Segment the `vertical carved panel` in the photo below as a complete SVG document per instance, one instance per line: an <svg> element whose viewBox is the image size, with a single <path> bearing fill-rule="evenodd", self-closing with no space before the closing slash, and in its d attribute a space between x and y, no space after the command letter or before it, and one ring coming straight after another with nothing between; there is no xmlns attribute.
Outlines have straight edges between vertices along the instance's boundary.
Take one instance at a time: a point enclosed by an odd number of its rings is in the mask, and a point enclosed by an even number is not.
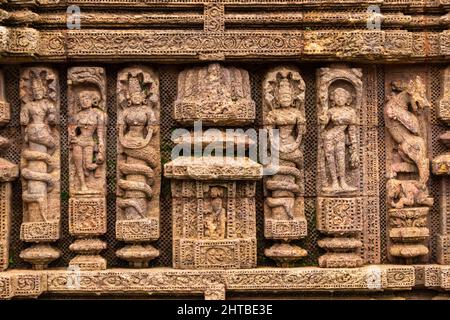
<svg viewBox="0 0 450 320"><path fill-rule="evenodd" d="M288 266L290 262L300 259L308 254L305 250L288 242L296 240L306 236L307 229L303 200L304 188L303 149L304 134L306 130L305 107L305 84L297 68L293 67L278 67L268 72L263 85L264 105L263 114L264 118L263 123L268 132L269 140L268 146L272 152L272 160L267 169L273 167L274 174L264 180L265 193L264 212L264 230L266 238L277 240L273 246L265 250L265 255L273 259L281 266ZM278 163L278 168L274 162L275 156Z"/></svg>
<svg viewBox="0 0 450 320"><path fill-rule="evenodd" d="M121 70L118 75L117 87L118 97L118 118L117 122L118 136L117 151L118 155L117 178L117 210L116 235L118 239L126 242L127 246L117 251L117 256L130 262L130 265L137 267L146 267L149 261L159 255L159 251L151 246L144 243L159 239L159 213L160 176L161 172L159 144L160 138L160 125L159 84L158 75L151 69L140 66L136 66Z"/></svg>
<svg viewBox="0 0 450 320"><path fill-rule="evenodd" d="M426 78L410 71L399 69L386 75L386 87L387 101L384 108L384 115L386 131L386 174L387 178L386 189L388 213L388 230L389 234L388 257L391 262L400 262L404 263L423 262L428 259L429 217L429 207L433 206L433 201L428 192L428 184L430 176L430 167L428 139L429 129L429 110L431 104L427 96Z"/></svg>
<svg viewBox="0 0 450 320"><path fill-rule="evenodd" d="M78 238L69 249L79 254L70 261L70 265L85 270L106 269L106 260L98 254L106 248L106 243L96 237L106 233L106 176L105 172L106 152L106 126L107 122L106 83L105 72L103 68L95 67L74 67L69 69L68 76L69 141L70 145L69 162L69 232Z"/></svg>
<svg viewBox="0 0 450 320"><path fill-rule="evenodd" d="M209 32L224 32L225 18L224 5L217 3L209 3L204 5L204 31Z"/></svg>
<svg viewBox="0 0 450 320"><path fill-rule="evenodd" d="M434 158L432 162L432 170L434 174L442 176L440 186L440 214L441 226L437 243L437 259L440 264L450 264L450 216L449 212L450 208L450 150L449 150L444 153ZM450 67L447 67L443 72L442 82L444 91L438 106L438 116L439 120L448 126L450 123ZM440 135L438 139L450 149L450 131L447 131Z"/></svg>
<svg viewBox="0 0 450 320"><path fill-rule="evenodd" d="M11 228L11 182L17 178L19 174L18 166L0 157L0 271L7 270L9 263L9 244ZM0 69L0 125L4 125L8 123L10 119L10 106L5 97L5 79L2 71ZM9 145L9 140L0 136L0 149L6 149Z"/></svg>
<svg viewBox="0 0 450 320"><path fill-rule="evenodd" d="M254 181L261 178L263 167L238 150L241 147L246 150L255 143L253 138L242 131L227 132L215 129L205 131L197 130L192 133L187 130L173 141L199 151L196 157L183 155L164 165L164 175L172 180L173 264L175 268L198 269L249 268L256 266L256 243ZM255 102L251 99L249 76L246 70L213 63L205 67L191 68L180 73L178 79L178 93L174 105L174 118L183 124L192 125L195 120L201 120L203 124L222 126L251 123L255 116ZM231 149L224 155L224 146Z"/></svg>
<svg viewBox="0 0 450 320"><path fill-rule="evenodd" d="M28 262L32 263L34 268L39 269L45 268L49 263L60 256L60 252L47 244L58 240L60 236L60 152L59 129L59 82L57 73L52 69L44 67L34 67L21 70L20 87L20 96L22 104L20 115L20 122L22 126L23 144L21 162L22 193L23 205L23 221L20 234L22 240L36 244L20 253L21 258Z"/></svg>
<svg viewBox="0 0 450 320"><path fill-rule="evenodd" d="M363 98L362 75L361 69L351 68L344 65L335 65L319 69L317 75L317 91L319 134L318 147L317 212L317 229L328 236L318 241L319 246L328 252L319 258L319 266L324 267L357 267L362 265L363 261L357 253L362 244L358 236L363 230L362 199L362 186L360 182L360 172L363 159L360 138L361 127L360 118Z"/></svg>

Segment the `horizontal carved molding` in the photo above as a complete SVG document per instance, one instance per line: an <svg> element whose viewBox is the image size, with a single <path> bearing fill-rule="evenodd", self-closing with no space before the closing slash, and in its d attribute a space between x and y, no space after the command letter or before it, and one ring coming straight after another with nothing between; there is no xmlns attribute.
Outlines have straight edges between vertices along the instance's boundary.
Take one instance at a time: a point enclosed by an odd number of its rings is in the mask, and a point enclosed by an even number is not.
<svg viewBox="0 0 450 320"><path fill-rule="evenodd" d="M18 296L36 297L45 292L62 294L75 293L119 293L124 294L147 293L204 293L211 288L221 287L228 291L292 291L344 291L348 290L359 291L407 290L412 288L415 282L414 267L410 266L388 265L374 265L365 267L348 269L328 269L313 267L280 269L276 268L267 268L232 270L199 271L177 270L166 268L136 269L112 269L101 271L81 271L77 273L65 270L49 270L44 271L20 270L8 271L0 274L0 299L8 299Z"/></svg>
<svg viewBox="0 0 450 320"><path fill-rule="evenodd" d="M0 27L0 55L12 57L22 56L43 61L49 60L82 59L97 59L106 57L110 59L138 58L152 60L161 60L173 58L192 60L220 60L236 58L259 59L281 58L311 60L317 59L373 61L417 60L432 59L436 61L448 60L450 56L450 31L436 32L380 31L347 31L343 30L315 31L252 32L246 31L231 31L220 33L197 31L166 31L138 30L134 31L114 30L93 30L89 29L56 31L41 31L31 28L12 28Z"/></svg>

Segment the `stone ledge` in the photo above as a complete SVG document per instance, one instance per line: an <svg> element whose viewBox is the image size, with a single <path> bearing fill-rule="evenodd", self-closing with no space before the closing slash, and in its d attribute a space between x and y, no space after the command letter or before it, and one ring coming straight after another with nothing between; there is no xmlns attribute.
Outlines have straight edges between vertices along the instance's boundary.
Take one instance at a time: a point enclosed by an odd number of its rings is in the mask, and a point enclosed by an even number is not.
<svg viewBox="0 0 450 320"><path fill-rule="evenodd" d="M227 270L178 270L170 268L130 269L111 269L100 271L78 271L61 269L40 271L28 270L11 270L0 273L0 299L8 299L21 296L35 298L44 292L60 294L79 293L105 294L116 293L125 294L150 293L202 293L208 299L208 292L215 288L222 288L226 291L252 292L257 291L366 291L407 290L412 289L415 283L414 267L397 265L373 265L359 268L348 269L331 269L313 267L295 268L266 268Z"/></svg>
<svg viewBox="0 0 450 320"><path fill-rule="evenodd" d="M450 292L450 265L426 265L424 268L424 286L428 288L438 289L442 289Z"/></svg>

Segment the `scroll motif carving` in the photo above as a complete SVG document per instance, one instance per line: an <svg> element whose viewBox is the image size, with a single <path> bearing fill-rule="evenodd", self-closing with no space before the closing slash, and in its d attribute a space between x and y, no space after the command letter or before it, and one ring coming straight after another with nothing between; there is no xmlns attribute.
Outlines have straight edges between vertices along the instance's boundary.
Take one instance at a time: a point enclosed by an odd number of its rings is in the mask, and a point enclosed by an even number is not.
<svg viewBox="0 0 450 320"><path fill-rule="evenodd" d="M60 234L60 165L59 118L59 82L57 73L52 69L44 67L34 67L21 70L20 89L21 105L20 120L24 140L21 161L22 196L23 202L23 221L20 234L22 241L34 243L34 245L21 252L21 258L32 264L35 269L43 269L51 262L60 257L60 251L47 244L59 240Z"/></svg>
<svg viewBox="0 0 450 320"><path fill-rule="evenodd" d="M6 159L0 158L0 271L3 271L7 269L9 264L9 252L10 248L9 245L11 229L11 182L17 178L19 174L19 170L18 165L12 163ZM6 125L10 119L10 106L5 97L5 80L3 72L0 69L0 125ZM0 149L4 150L10 146L10 142L7 138L0 136Z"/></svg>
<svg viewBox="0 0 450 320"><path fill-rule="evenodd" d="M281 266L287 266L292 262L307 255L307 251L288 242L306 236L307 229L304 211L303 195L304 191L303 146L304 135L306 130L305 107L305 84L297 68L293 67L279 67L268 72L263 85L264 103L264 126L268 130L269 142L269 148L278 154L279 167L273 169L275 174L265 179L264 183L266 196L264 206L265 226L264 230L266 238L275 239L276 243L272 247L265 249L265 255L272 258Z"/></svg>
<svg viewBox="0 0 450 320"><path fill-rule="evenodd" d="M159 140L159 82L157 74L151 69L139 66L124 69L119 72L117 85L118 99L118 121L117 125L119 134L118 140L117 207L116 235L118 239L126 242L127 246L117 251L117 256L130 262L130 265L137 267L145 267L149 261L159 255L159 251L151 246L143 243L159 239L159 201L160 179L161 170L160 165Z"/></svg>
<svg viewBox="0 0 450 320"><path fill-rule="evenodd" d="M96 237L106 233L106 176L105 172L106 150L106 126L107 122L106 87L105 72L103 68L95 67L73 67L68 70L68 82L69 134L70 152L69 177L69 229L71 234L79 238L70 246L70 250L79 254L69 262L71 266L77 266L85 270L106 269L106 260L98 254L106 248L106 243Z"/></svg>
<svg viewBox="0 0 450 320"><path fill-rule="evenodd" d="M360 157L359 115L361 111L363 86L361 69L351 68L344 65L335 65L319 69L317 75L317 93L319 133L318 147L317 214L317 229L328 236L322 239L317 244L328 252L319 258L319 266L324 267L357 267L363 264L361 257L357 253L362 244L357 235L363 231L362 220L362 199L359 195L360 191L359 179Z"/></svg>
<svg viewBox="0 0 450 320"><path fill-rule="evenodd" d="M390 77L390 96L385 105L384 112L385 124L388 135L386 159L387 163L386 167L388 180L386 186L388 213L388 226L390 243L388 249L388 256L391 261L411 263L421 257L425 259L429 252L426 241L429 236L428 218L429 207L433 205L433 200L428 193L428 183L430 176L430 164L427 139L428 129L428 109L432 106L427 97L426 87L420 75L409 79L399 75Z"/></svg>

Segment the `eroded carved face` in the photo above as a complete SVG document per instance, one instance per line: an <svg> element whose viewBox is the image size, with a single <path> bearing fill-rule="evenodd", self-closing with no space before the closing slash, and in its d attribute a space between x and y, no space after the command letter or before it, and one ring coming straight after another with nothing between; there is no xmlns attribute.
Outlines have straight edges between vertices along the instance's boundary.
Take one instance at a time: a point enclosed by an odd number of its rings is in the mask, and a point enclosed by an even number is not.
<svg viewBox="0 0 450 320"><path fill-rule="evenodd" d="M211 204L213 211L218 211L222 209L222 199L220 198L214 198L211 202Z"/></svg>
<svg viewBox="0 0 450 320"><path fill-rule="evenodd" d="M430 108L431 104L428 99L426 95L426 88L419 77L417 77L415 81L412 81L409 85L408 91L409 91L411 99L410 104L411 102L411 107L416 111L421 109Z"/></svg>
<svg viewBox="0 0 450 320"><path fill-rule="evenodd" d="M293 104L293 95L291 86L288 80L286 79L285 79L280 82L279 89L279 102L280 106L284 108L289 107Z"/></svg>
<svg viewBox="0 0 450 320"><path fill-rule="evenodd" d="M32 91L34 100L40 100L44 98L45 94L45 90L44 86L41 81L38 80L34 80L32 83Z"/></svg>
<svg viewBox="0 0 450 320"><path fill-rule="evenodd" d="M350 94L346 89L340 88L336 88L335 90L331 92L330 97L330 99L332 103L335 107L342 107L348 105L350 105L352 99Z"/></svg>
<svg viewBox="0 0 450 320"><path fill-rule="evenodd" d="M143 103L144 99L143 94L140 92L134 92L136 93L132 93L130 97L130 102L134 105L139 105Z"/></svg>
<svg viewBox="0 0 450 320"><path fill-rule="evenodd" d="M80 92L79 97L80 105L83 110L88 109L92 107L97 106L100 100L100 95L95 91L84 91Z"/></svg>

